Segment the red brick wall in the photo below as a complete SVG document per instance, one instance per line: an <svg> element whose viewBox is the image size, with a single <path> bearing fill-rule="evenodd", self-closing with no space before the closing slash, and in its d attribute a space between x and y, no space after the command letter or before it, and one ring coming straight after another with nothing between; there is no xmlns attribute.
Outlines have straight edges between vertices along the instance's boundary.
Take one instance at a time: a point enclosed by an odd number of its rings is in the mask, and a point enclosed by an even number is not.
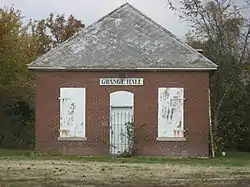
<svg viewBox="0 0 250 187"><path fill-rule="evenodd" d="M128 77L140 77L144 78L144 86L99 86L99 79L107 77L118 77L118 72L37 72L36 103L36 149L44 151L49 151L72 155L109 155L109 94L112 92L122 90L130 91L134 93L134 112L135 128L141 127L142 123L146 126L137 131L136 138L138 155L157 155L180 156L208 156L208 134L209 130L208 115L208 94L209 76L208 72L131 72L127 73ZM158 87L168 87L170 86L184 87L185 94L184 125L186 130L185 135L188 141L184 142L156 142L157 130L157 113ZM59 127L59 91L60 87L86 87L86 131L87 141L70 142L57 140Z"/></svg>

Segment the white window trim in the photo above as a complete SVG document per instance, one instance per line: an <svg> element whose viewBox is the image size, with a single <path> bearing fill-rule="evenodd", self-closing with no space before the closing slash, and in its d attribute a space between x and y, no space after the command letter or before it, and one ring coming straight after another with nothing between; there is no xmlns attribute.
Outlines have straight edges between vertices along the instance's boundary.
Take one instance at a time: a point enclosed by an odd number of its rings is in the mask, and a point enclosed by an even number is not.
<svg viewBox="0 0 250 187"><path fill-rule="evenodd" d="M187 141L186 137L185 136L185 132L186 132L185 128L184 119L184 107L185 103L184 105L185 98L184 96L185 92L183 87L181 87L183 90L183 106L182 113L183 111L182 117L183 125L183 129L181 130L183 133L183 137L163 137L159 136L159 121L157 123L157 134L156 141L161 142L167 141L170 142L178 142ZM178 88L176 87L159 87L158 90L158 107L157 105L158 111L158 116L159 114L159 90L162 88ZM159 120L159 118L157 119Z"/></svg>
<svg viewBox="0 0 250 187"><path fill-rule="evenodd" d="M61 141L87 141L87 137L58 137L58 140Z"/></svg>
<svg viewBox="0 0 250 187"><path fill-rule="evenodd" d="M186 141L186 137L157 137L156 140L160 142L165 141L169 141L173 142L178 141L178 142L182 141Z"/></svg>
<svg viewBox="0 0 250 187"><path fill-rule="evenodd" d="M60 113L59 118L60 122L59 124L59 128L58 133L59 131L59 137L57 137L57 140L60 141L87 141L86 132L86 88L80 87L64 87L60 88L60 97L58 98L60 103ZM61 115L61 109L62 111L61 104L61 90L66 88L79 88L84 89L84 95L85 93L84 100L85 106L83 111L85 112L83 113L84 119L84 132L83 136L61 136L61 131L64 130L69 130L67 129L61 129L61 119L60 121Z"/></svg>

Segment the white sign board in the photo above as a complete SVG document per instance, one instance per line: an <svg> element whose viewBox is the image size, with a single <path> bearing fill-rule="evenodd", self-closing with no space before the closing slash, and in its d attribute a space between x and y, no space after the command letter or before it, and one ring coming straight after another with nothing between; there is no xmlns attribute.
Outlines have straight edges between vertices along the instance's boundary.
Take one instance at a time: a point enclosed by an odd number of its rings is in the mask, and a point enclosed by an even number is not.
<svg viewBox="0 0 250 187"><path fill-rule="evenodd" d="M143 84L143 78L100 78L100 85L105 86L120 86L125 85L123 86L129 85L138 86L142 86Z"/></svg>

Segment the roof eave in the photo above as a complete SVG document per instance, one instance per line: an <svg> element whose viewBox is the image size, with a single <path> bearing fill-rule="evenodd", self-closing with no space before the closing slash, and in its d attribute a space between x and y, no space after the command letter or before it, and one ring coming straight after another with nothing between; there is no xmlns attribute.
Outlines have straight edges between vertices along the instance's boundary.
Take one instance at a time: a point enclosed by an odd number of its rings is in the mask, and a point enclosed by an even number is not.
<svg viewBox="0 0 250 187"><path fill-rule="evenodd" d="M80 68L70 67L28 67L28 69L32 70L57 71L215 71L219 68L218 67L200 68L86 68L78 67Z"/></svg>

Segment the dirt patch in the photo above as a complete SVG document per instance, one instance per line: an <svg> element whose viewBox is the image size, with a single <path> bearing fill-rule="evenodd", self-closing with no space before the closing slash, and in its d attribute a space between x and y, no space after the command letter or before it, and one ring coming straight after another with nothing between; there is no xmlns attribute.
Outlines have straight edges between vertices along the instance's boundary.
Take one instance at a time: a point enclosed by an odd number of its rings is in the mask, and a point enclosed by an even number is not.
<svg viewBox="0 0 250 187"><path fill-rule="evenodd" d="M193 186L201 184L204 186L207 184L212 185L237 184L248 185L250 177L250 167L217 167L193 166L183 165L161 164L146 164L122 163L87 162L83 163L79 161L33 160L23 160L19 161L9 160L0 160L0 180L3 184L4 182L19 183L25 183L27 187L29 182L34 186L34 182L40 184L48 184L56 186L67 186L98 185L121 185L121 184L129 186L147 186L147 184L151 184L151 186L166 186L172 185L187 186L185 185Z"/></svg>

